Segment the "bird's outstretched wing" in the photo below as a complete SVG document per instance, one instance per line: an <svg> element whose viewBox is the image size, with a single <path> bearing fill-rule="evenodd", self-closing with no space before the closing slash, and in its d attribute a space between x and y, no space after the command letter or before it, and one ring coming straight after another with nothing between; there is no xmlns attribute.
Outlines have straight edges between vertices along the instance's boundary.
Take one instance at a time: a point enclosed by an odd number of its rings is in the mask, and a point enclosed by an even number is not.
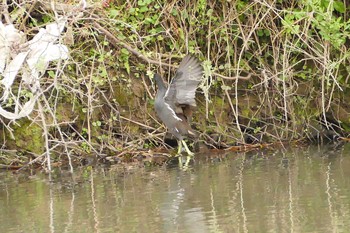
<svg viewBox="0 0 350 233"><path fill-rule="evenodd" d="M167 92L164 97L166 103L168 103L171 107L175 109L175 106L188 105L192 107L196 107L195 96L195 92L199 83L201 82L203 73L203 68L200 63L198 59L190 55L188 55L183 58L177 71L168 88Z"/></svg>

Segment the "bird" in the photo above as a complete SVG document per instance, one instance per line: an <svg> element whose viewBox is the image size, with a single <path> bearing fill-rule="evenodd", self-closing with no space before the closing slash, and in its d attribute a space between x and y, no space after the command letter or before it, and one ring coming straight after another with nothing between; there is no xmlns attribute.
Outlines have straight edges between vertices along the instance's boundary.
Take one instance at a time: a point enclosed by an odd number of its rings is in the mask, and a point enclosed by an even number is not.
<svg viewBox="0 0 350 233"><path fill-rule="evenodd" d="M203 68L199 60L195 57L189 54L188 54L182 60L173 78L167 88L162 78L157 72L153 75L158 88L154 103L154 107L157 115L165 125L169 131L178 141L178 150L177 154L181 153L183 144L188 155L192 156L195 154L190 151L184 139L187 137L196 137L197 135L190 125L192 113L196 106L195 95L196 90L203 77Z"/></svg>

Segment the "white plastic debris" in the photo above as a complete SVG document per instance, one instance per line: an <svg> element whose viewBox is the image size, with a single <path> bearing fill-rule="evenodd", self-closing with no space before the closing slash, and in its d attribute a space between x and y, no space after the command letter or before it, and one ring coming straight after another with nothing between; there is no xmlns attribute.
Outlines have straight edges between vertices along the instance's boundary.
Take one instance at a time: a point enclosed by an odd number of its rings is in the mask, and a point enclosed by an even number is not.
<svg viewBox="0 0 350 233"><path fill-rule="evenodd" d="M22 33L16 29L15 28L13 24L4 26L0 20L0 74L3 73L6 64L11 54L11 47L14 47L22 41L23 41L24 37L23 33Z"/></svg>
<svg viewBox="0 0 350 233"><path fill-rule="evenodd" d="M37 96L33 97L27 102L22 106L20 110L16 107L19 107L19 105L16 105L15 111L13 113L5 110L0 106L0 115L8 119L15 120L24 117L28 116L33 110L37 99L39 95L35 95Z"/></svg>
<svg viewBox="0 0 350 233"><path fill-rule="evenodd" d="M19 101L15 101L15 112L9 112L5 110L0 106L0 115L8 119L13 120L28 116L33 110L36 101L39 95L37 92L40 87L40 79L48 67L50 61L62 59L67 59L69 54L67 46L59 43L58 40L65 26L66 22L66 18L62 18L48 25L44 28L41 28L31 41L25 41L24 33L20 32L12 25L3 25L0 20L0 73L1 77L0 84L2 84L4 89L3 94L0 99L1 102L7 100L11 94L11 88L16 78L20 78L23 82L21 83L28 85L33 97L22 106Z"/></svg>

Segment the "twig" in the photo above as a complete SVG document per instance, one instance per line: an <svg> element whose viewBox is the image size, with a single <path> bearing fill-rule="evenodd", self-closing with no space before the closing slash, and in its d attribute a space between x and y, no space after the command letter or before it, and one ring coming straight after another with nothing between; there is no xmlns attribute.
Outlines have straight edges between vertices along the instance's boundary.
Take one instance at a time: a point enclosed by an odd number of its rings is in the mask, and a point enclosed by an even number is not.
<svg viewBox="0 0 350 233"><path fill-rule="evenodd" d="M119 111L116 109L110 104L109 105L119 116L119 118L133 123L148 129L156 130L155 128L141 123L130 119L125 117L121 116ZM104 92L102 91L98 88L98 89L105 100L109 103L109 99L105 96Z"/></svg>
<svg viewBox="0 0 350 233"><path fill-rule="evenodd" d="M146 61L146 62L159 65L160 63L159 61L151 59L145 56L137 50L133 48L129 45L127 43L123 42L118 39L111 33L100 25L100 24L95 21L94 23L93 21L93 26L98 30L102 32L109 40L113 42L114 45L118 44L122 46L139 58ZM171 65L164 63L161 64L170 67L175 68L178 66Z"/></svg>
<svg viewBox="0 0 350 233"><path fill-rule="evenodd" d="M141 123L130 119L122 116L120 116L120 119L126 120L133 123L149 129L156 130L155 128Z"/></svg>
<svg viewBox="0 0 350 233"><path fill-rule="evenodd" d="M42 126L44 131L45 143L46 152L47 158L47 164L49 172L51 172L51 164L50 149L49 145L48 132L47 128L46 121L44 113L44 110L42 106L40 101L38 101L38 105L41 118Z"/></svg>
<svg viewBox="0 0 350 233"><path fill-rule="evenodd" d="M40 155L26 164L22 166L22 167L17 170L18 171L22 170L26 167L36 162L46 155L47 152L44 152L44 153ZM58 145L57 143L56 145L50 148L50 150L54 150Z"/></svg>
<svg viewBox="0 0 350 233"><path fill-rule="evenodd" d="M127 49L130 52L139 58L151 64L153 64L165 66L172 68L176 68L179 67L171 64L163 63L159 61L151 59L145 56L137 50L133 48L125 42L121 41L117 38L111 33L100 25L98 22L94 21L93 24L94 27L101 32L111 41L112 41L111 45L120 45ZM250 78L251 76L249 75L245 77L243 76L228 77L214 72L212 74L218 77L229 80L235 80L239 79L246 80Z"/></svg>
<svg viewBox="0 0 350 233"><path fill-rule="evenodd" d="M2 3L2 8L1 6L2 13L3 17L4 15L5 21L7 24L11 24L12 23L11 19L9 15L8 9L7 0L3 0Z"/></svg>

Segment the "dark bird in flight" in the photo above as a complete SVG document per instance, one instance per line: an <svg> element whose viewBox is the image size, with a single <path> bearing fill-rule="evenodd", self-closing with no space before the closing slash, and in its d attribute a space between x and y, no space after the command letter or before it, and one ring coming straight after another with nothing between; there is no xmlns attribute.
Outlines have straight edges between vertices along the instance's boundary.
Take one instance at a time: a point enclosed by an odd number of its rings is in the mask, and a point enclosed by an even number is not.
<svg viewBox="0 0 350 233"><path fill-rule="evenodd" d="M195 137L196 135L195 131L191 129L190 124L192 113L196 106L195 96L195 92L202 79L203 73L203 68L198 59L190 55L186 55L182 60L168 88L159 74L155 74L154 78L157 84L158 88L154 106L158 116L168 129L178 140L178 154L180 154L182 149L182 145L185 147L186 151L189 155L194 155L189 149L184 139L185 137L190 136Z"/></svg>

